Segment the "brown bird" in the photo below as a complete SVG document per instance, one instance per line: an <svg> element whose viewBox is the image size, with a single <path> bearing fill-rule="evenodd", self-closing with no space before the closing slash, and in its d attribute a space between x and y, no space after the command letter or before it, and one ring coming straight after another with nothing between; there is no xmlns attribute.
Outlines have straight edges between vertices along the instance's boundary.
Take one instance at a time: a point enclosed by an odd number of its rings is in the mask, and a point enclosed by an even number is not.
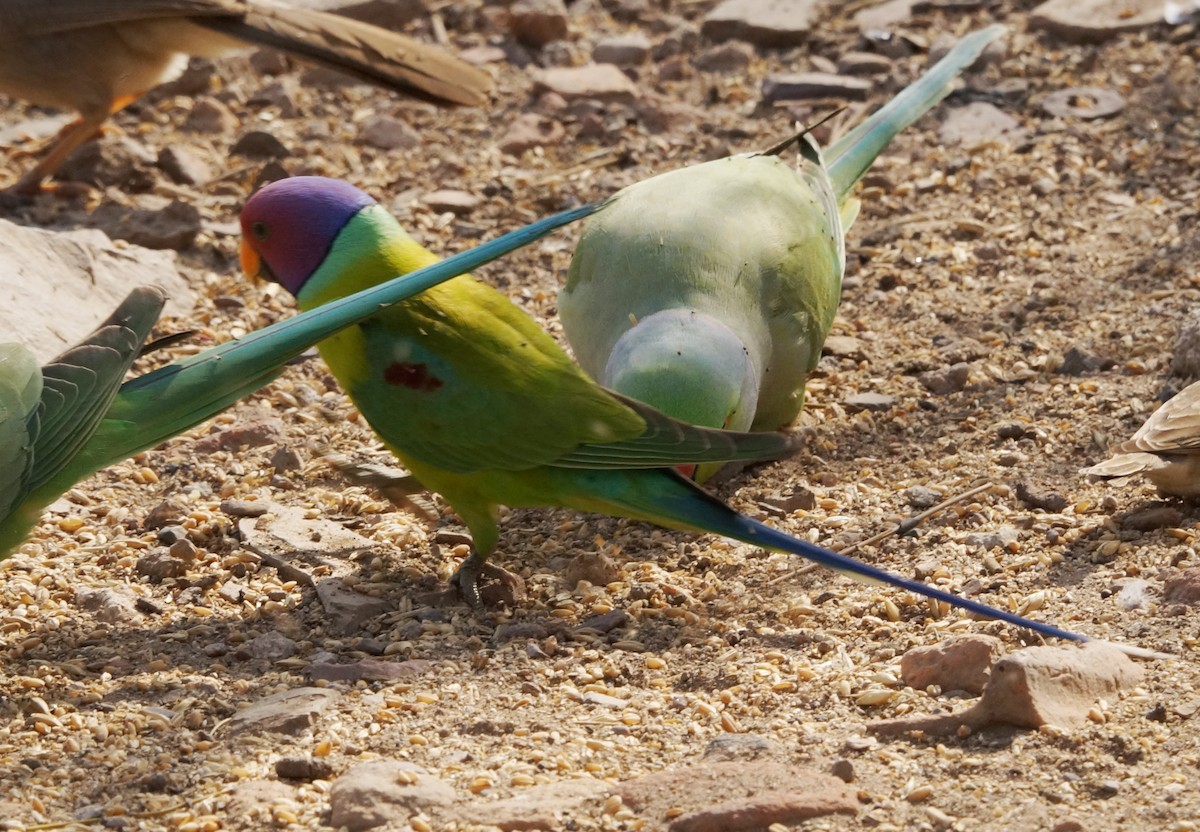
<svg viewBox="0 0 1200 832"><path fill-rule="evenodd" d="M1092 479L1108 479L1121 486L1135 475L1140 474L1149 478L1163 496L1200 497L1200 381L1188 386L1154 412L1131 439L1116 446L1110 459L1080 471Z"/></svg>
<svg viewBox="0 0 1200 832"><path fill-rule="evenodd" d="M80 117L62 129L47 155L18 182L17 191L35 193L77 147L94 136L110 115L128 105L152 87L182 72L188 55L212 57L253 44L279 48L295 56L436 104L479 105L486 102L492 84L490 75L443 50L369 24L333 14L288 6L271 0L0 0L0 93L48 107L77 111Z"/></svg>

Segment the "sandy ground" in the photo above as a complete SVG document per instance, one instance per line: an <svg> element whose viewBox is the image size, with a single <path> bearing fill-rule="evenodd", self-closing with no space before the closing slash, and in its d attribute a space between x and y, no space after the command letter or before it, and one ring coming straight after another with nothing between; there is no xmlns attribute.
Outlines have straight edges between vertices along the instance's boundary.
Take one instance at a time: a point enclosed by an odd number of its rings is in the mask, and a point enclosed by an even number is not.
<svg viewBox="0 0 1200 832"><path fill-rule="evenodd" d="M1197 609L1160 598L1171 570L1195 565L1196 508L1174 502L1160 529L1134 530L1125 519L1159 503L1150 487L1089 484L1076 474L1150 415L1161 392L1187 382L1168 374L1176 334L1200 291L1196 176L1196 41L1159 28L1085 47L1026 30L1027 4L1000 3L990 12L923 13L902 26L918 46L872 89L870 105L883 101L927 65L923 47L998 17L1014 26L1007 53L895 142L864 182L862 215L850 234L847 286L834 334L856 339L822 361L798 426L810 443L793 459L741 473L717 489L738 508L831 546L867 537L913 513L914 486L950 496L990 480L994 487L904 536L860 551L862 558L1088 634L1179 654L1180 661L1145 663L1143 683L1098 706L1085 728L1035 731L999 728L964 737L876 739L866 729L875 720L963 706L897 681L899 656L959 632L996 634L1009 652L1036 641L1009 626L933 614L923 601L866 586L745 546L598 517L540 510L507 513L497 561L525 577L529 597L515 610L479 614L431 596L463 555L448 508L431 524L339 479L316 457L327 446L363 459L387 460L315 357L215 421L80 484L1 569L0 628L0 823L16 829L105 827L156 830L319 828L328 822L330 782L357 763L383 756L411 761L451 784L464 802L506 798L543 784L582 777L622 780L695 762L709 741L727 732L750 732L776 742L785 760L822 770L850 761L859 814L797 823L802 829L1197 829ZM198 330L192 351L291 314L284 295L239 276L232 222L261 163L227 156L238 134L266 128L293 151L288 170L343 176L381 198L428 247L444 253L685 163L770 145L819 104L772 107L758 103L761 78L863 48L849 10L832 11L806 48L760 51L743 72L704 73L683 60L664 58L638 69L642 103L556 111L568 138L516 157L495 148L517 114L538 109L528 69L497 62L500 93L493 109L442 113L364 87L292 86L301 72L259 78L243 57L218 64L221 85L201 94L230 102L242 124L227 136L179 132L194 98L156 93L114 121L145 148L185 145L225 175L203 187L172 186L160 174L147 195L108 186L98 201L142 205L180 196L200 207L205 229L179 258L202 299L192 315L159 326ZM310 729L281 734L228 732L228 718L267 695L310 684L314 666L375 657L415 663L412 678L324 683L338 695ZM572 229L479 273L556 333L555 300L578 229ZM264 531L246 533L259 550L313 549L284 575L242 546L221 501L265 500L290 521L291 548ZM170 499L198 552L182 574L157 583L137 568L159 543L145 516ZM943 146L937 132L948 109L988 101L1019 121L1017 137ZM1112 88L1127 97L1123 111L1105 120L1051 117L1038 104L1047 93L1078 85ZM421 137L419 146L386 152L363 146L359 128L376 114L397 114ZM584 58L599 37L636 30L595 8L572 17L574 37L557 59ZM306 580L333 576L374 604L357 623L329 612ZM45 197L10 216L49 228L86 224L90 206ZM236 450L198 443L215 428L277 419L267 445ZM448 18L458 46L504 39L498 15L467 11ZM311 754L333 772L307 783L277 779L275 761ZM420 198L442 188L482 198L464 217L435 213ZM934 394L917 377L965 361L970 372L963 390ZM627 814L579 812L571 828L655 828ZM239 103L281 81L298 112ZM895 397L886 411L851 413L844 401L863 392ZM341 557L330 523L366 539L371 548ZM809 489L812 509L764 512L765 503ZM1058 371L1072 349L1090 361L1079 376ZM1004 531L1004 545L987 551L968 535ZM15 105L0 115L6 127L39 114ZM675 11L695 23L713 3L688 3ZM617 708L588 699L588 692L624 700ZM431 821L428 828L469 828L468 822ZM598 628L591 616L625 611ZM654 43L669 27L643 26ZM1132 579L1135 603L1117 602ZM1021 488L1059 505L1022 499ZM114 593L87 605L89 590Z"/></svg>

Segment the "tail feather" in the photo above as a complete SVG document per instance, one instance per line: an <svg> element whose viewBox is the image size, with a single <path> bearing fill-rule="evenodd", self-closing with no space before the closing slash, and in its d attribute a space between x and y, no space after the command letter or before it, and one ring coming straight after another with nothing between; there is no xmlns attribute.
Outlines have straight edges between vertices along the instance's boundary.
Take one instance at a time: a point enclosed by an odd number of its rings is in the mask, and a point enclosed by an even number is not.
<svg viewBox="0 0 1200 832"><path fill-rule="evenodd" d="M249 42L281 49L313 62L430 102L477 106L486 103L493 82L489 74L446 51L381 28L352 19L315 10L271 5L257 2L250 5L244 17L195 17L193 22Z"/></svg>
<svg viewBox="0 0 1200 832"><path fill-rule="evenodd" d="M92 441L80 455L78 467L80 477L154 446L206 420L273 380L290 360L318 342L373 315L381 309L534 242L558 228L600 210L607 202L596 202L556 214L413 272L274 324L132 380L124 384Z"/></svg>
<svg viewBox="0 0 1200 832"><path fill-rule="evenodd" d="M975 61L987 46L1008 31L1004 25L993 25L966 36L940 61L919 79L904 90L865 121L834 143L825 154L830 177L839 200L843 200L879 154L898 133L913 123L951 92L955 78Z"/></svg>
<svg viewBox="0 0 1200 832"><path fill-rule="evenodd" d="M945 603L985 617L1001 620L1046 636L1078 642L1098 640L950 593L918 581L906 578L792 536L738 513L721 501L674 473L663 471L652 483L646 482L626 490L618 497L609 499L626 513L664 525L717 534L768 549L797 555L865 582L886 584ZM1130 655L1149 658L1162 658L1171 656L1115 643L1117 648Z"/></svg>

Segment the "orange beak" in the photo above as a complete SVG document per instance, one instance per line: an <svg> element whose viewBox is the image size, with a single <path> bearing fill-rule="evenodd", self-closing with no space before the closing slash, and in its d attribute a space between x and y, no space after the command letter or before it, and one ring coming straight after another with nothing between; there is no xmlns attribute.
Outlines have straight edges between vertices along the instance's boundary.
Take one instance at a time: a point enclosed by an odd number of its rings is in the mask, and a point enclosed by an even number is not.
<svg viewBox="0 0 1200 832"><path fill-rule="evenodd" d="M240 263L244 272L248 277L256 279L262 279L262 264L261 259L257 253L252 247L247 239L244 236L240 244L239 257Z"/></svg>

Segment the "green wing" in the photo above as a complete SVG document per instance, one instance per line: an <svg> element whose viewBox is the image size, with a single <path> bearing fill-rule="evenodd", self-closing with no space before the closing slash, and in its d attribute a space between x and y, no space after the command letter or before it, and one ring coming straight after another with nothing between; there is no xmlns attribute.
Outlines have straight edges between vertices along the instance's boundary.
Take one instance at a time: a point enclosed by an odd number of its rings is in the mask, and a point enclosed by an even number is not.
<svg viewBox="0 0 1200 832"><path fill-rule="evenodd" d="M75 482L77 455L91 438L158 317L166 299L162 291L151 286L135 289L104 323L84 341L63 353L40 370L40 391L36 408L22 415L19 405L27 401L33 382L25 382L24 397L8 398L19 407L5 407L1 453L7 461L15 450L6 440L15 433L12 422L24 422L26 438L25 453L20 479L10 478L0 490L5 497L0 502L0 553L5 553L25 535L44 506L64 490L53 484L63 480ZM17 366L28 362L17 360Z"/></svg>
<svg viewBox="0 0 1200 832"><path fill-rule="evenodd" d="M347 390L374 429L400 454L457 474L486 470L526 470L541 466L580 468L659 468L694 462L776 458L795 451L795 441L779 434L740 434L695 427L679 422L644 404L612 394L591 381L538 325L497 291L468 277L431 291L410 302L384 312L349 333L321 344L322 354L339 379L358 379ZM488 425L481 433L462 428L468 425Z"/></svg>
<svg viewBox="0 0 1200 832"><path fill-rule="evenodd" d="M33 444L37 431L37 407L42 391L41 371L32 353L19 344L0 344L0 525L11 512L25 492L34 459Z"/></svg>

